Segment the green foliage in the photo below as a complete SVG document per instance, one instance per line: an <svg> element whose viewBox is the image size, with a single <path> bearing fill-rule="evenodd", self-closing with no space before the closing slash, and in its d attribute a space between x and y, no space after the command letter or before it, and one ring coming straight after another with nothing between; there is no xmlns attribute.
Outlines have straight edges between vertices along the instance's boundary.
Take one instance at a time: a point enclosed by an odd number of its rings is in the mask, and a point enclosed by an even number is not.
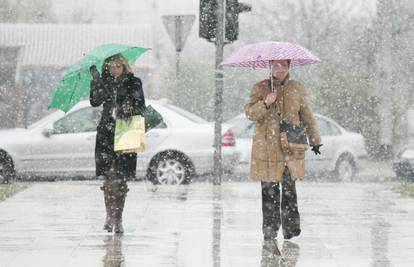
<svg viewBox="0 0 414 267"><path fill-rule="evenodd" d="M412 183L404 182L406 183L402 183L397 186L394 187L393 190L401 194L401 195L414 198L414 184Z"/></svg>
<svg viewBox="0 0 414 267"><path fill-rule="evenodd" d="M28 187L29 187L29 184L25 183L14 183L10 184L0 184L0 201L5 199Z"/></svg>

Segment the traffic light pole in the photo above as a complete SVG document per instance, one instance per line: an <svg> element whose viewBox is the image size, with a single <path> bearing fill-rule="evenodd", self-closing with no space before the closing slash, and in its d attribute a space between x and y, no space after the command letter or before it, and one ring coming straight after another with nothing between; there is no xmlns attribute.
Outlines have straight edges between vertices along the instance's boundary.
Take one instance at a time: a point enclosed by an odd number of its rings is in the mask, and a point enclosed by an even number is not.
<svg viewBox="0 0 414 267"><path fill-rule="evenodd" d="M214 150L214 176L213 185L220 185L221 183L223 170L222 165L222 147L221 143L222 129L222 123L223 119L222 115L223 97L223 67L219 64L221 64L223 60L224 40L224 28L225 24L224 19L224 13L225 7L224 0L217 0L217 24L216 39L215 46L216 46L215 61L215 111L214 115L215 119L215 127Z"/></svg>

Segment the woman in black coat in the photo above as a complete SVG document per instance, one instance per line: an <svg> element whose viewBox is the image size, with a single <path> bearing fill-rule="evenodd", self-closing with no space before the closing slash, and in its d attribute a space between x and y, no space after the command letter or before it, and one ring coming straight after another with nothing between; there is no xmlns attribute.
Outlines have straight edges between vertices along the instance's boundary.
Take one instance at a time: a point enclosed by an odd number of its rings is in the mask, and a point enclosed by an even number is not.
<svg viewBox="0 0 414 267"><path fill-rule="evenodd" d="M145 110L145 100L141 80L134 76L126 59L122 55L118 54L105 60L102 70L101 76L94 65L90 69L92 77L90 93L90 102L93 107L103 105L103 109L101 119L97 129L95 152L96 170L96 176L104 179L104 184L101 188L104 192L104 196L107 216L104 229L110 232L114 229L116 233L123 233L122 220L122 216L126 195L128 191L127 180L135 177L136 171L137 157L136 153L119 154L114 152L114 143L115 123L117 118L121 119L136 115L142 115Z"/></svg>

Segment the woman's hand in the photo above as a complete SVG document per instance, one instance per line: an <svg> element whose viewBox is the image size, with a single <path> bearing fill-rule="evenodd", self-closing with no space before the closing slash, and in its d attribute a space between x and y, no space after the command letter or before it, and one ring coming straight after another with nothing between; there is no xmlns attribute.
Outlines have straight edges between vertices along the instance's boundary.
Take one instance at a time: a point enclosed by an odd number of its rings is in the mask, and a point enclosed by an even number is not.
<svg viewBox="0 0 414 267"><path fill-rule="evenodd" d="M265 103L267 107L268 107L275 102L277 98L277 93L275 92L271 92L273 93L270 93L266 96Z"/></svg>
<svg viewBox="0 0 414 267"><path fill-rule="evenodd" d="M94 80L98 80L100 78L100 74L95 65L94 65L90 67L89 70L91 75L93 79Z"/></svg>
<svg viewBox="0 0 414 267"><path fill-rule="evenodd" d="M316 145L312 145L312 149L311 149L315 154L316 155L321 154L320 149L320 148L322 145L323 144L318 144Z"/></svg>

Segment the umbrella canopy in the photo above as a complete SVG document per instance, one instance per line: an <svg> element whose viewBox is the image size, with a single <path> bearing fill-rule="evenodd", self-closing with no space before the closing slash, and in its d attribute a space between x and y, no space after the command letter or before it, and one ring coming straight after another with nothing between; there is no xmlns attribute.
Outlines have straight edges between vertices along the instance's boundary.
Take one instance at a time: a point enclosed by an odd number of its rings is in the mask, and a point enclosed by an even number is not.
<svg viewBox="0 0 414 267"><path fill-rule="evenodd" d="M66 71L63 77L60 81L53 95L49 108L56 108L66 112L77 103L89 95L90 87L90 82L92 78L89 72L89 66L96 65L98 69L101 69L105 59L116 54L122 54L127 59L130 64L132 64L144 53L151 48L144 48L121 44L106 44L97 47L80 59Z"/></svg>
<svg viewBox="0 0 414 267"><path fill-rule="evenodd" d="M270 41L266 42L263 42L247 45L241 48L232 54L226 59L222 63L223 66L232 67L255 68L269 68L269 60L290 60L290 66L293 67L316 63L320 62L320 59L314 55L308 50L300 45L287 42L279 42Z"/></svg>

